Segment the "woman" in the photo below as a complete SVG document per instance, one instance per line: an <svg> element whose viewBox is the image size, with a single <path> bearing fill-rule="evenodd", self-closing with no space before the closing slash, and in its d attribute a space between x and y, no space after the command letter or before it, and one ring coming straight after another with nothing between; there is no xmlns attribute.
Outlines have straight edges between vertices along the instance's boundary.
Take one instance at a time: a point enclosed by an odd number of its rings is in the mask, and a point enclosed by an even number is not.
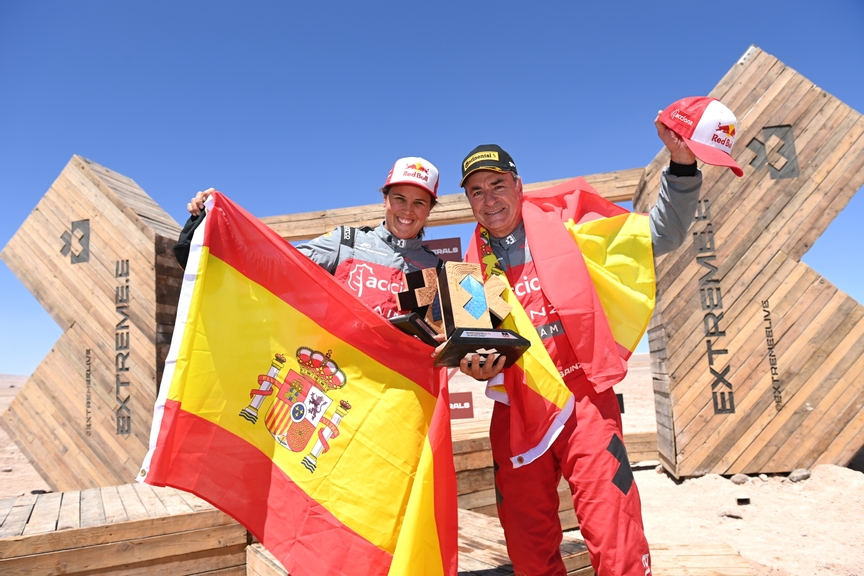
<svg viewBox="0 0 864 576"><path fill-rule="evenodd" d="M406 157L396 161L382 188L385 212L384 221L376 228L360 228L340 227L297 248L332 274L361 300L382 316L389 318L398 314L395 294L403 290L402 273L438 266L440 261L434 253L421 245L424 228L430 212L437 201L438 169L424 158ZM191 215L174 250L179 263L185 266L192 233L197 226L206 201L213 189L196 194L186 206Z"/></svg>

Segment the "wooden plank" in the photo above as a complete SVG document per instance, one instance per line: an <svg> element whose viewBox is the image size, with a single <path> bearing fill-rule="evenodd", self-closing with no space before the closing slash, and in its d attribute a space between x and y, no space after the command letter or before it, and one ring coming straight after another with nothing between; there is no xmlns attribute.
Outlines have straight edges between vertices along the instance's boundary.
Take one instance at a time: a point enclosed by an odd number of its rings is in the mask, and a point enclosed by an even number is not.
<svg viewBox="0 0 864 576"><path fill-rule="evenodd" d="M647 433L636 433L626 434L624 439L629 461L635 463L651 460L657 460L657 449L658 437L656 432L649 432Z"/></svg>
<svg viewBox="0 0 864 576"><path fill-rule="evenodd" d="M59 423L65 420L63 416L58 414L59 403L55 403L45 394L41 382L43 370L47 370L45 360L29 383L18 395L15 400L20 400L20 404L12 403L4 416L5 422L16 423L19 430L32 426L34 431L50 429L50 433L40 435L37 442L35 435L21 447L32 463L35 459L34 453L41 454L42 465L38 469L41 475L54 487L75 482L75 478L90 478L87 462L79 458L75 445L66 433L72 431L71 426L64 429ZM42 475L47 466L54 466L52 475ZM47 360L52 361L56 360L56 355L52 352ZM67 334L62 335L60 340L68 340ZM62 382L61 378L54 382ZM16 419L10 418L13 414Z"/></svg>
<svg viewBox="0 0 864 576"><path fill-rule="evenodd" d="M801 459L805 462L822 463L844 462L848 464L850 459L861 450L861 434L864 429L864 373L864 356L860 356L838 384L845 390L828 414L832 417L826 419L826 424L819 431L818 443ZM824 448L824 452L820 452L816 447Z"/></svg>
<svg viewBox="0 0 864 576"><path fill-rule="evenodd" d="M148 514L152 518L156 518L169 516L169 511L157 496L153 487L147 484L139 483L134 483L132 486L142 503Z"/></svg>
<svg viewBox="0 0 864 576"><path fill-rule="evenodd" d="M678 413L676 417L676 428L679 432L679 443L686 446L692 441L697 443L703 440L705 435L713 431L719 422L709 423L714 414L709 390L713 374L695 373L696 378L682 392L676 391L674 395ZM753 339L758 338L758 343L765 343L755 330L761 323L761 313L754 313L755 306L754 298L742 298L739 305L733 305L729 310L731 318L735 318L737 309L743 308L749 299L751 312L748 324L737 323L735 338L724 346L734 352L738 360L728 381L740 383L736 395L742 396L749 392L750 387L740 388L743 380L746 386L748 376L752 374L762 359L751 354L747 359L741 359L740 352L742 347L753 347ZM799 280L782 284L770 297L774 310L783 310L787 302L789 309L803 298L807 298L807 290L812 290L817 280L817 276L800 265L789 262L790 267L797 266L802 274L793 273L786 278ZM781 334L787 324L791 325L798 320L800 316L809 310L805 305L796 307L794 314L778 314L783 321L774 325L775 333ZM787 338L776 350L777 355L781 355L785 345L792 340ZM702 439L695 438L701 431L703 435Z"/></svg>
<svg viewBox="0 0 864 576"><path fill-rule="evenodd" d="M490 488L483 490L478 490L474 492L457 495L457 504L460 509L474 510L489 506L495 506L496 502L495 488Z"/></svg>
<svg viewBox="0 0 864 576"><path fill-rule="evenodd" d="M29 462L43 479L46 477L42 475L43 469L39 462L30 459L28 455L31 451L37 450L40 444L39 439L26 432L27 428L21 423L20 414L23 412L20 405L14 401L0 417L5 431L27 457ZM49 481L49 485L53 490L54 488ZM13 424L18 428L12 429ZM19 396L24 392L23 391L17 395Z"/></svg>
<svg viewBox="0 0 864 576"><path fill-rule="evenodd" d="M795 392L784 402L783 409L784 414L772 414L770 408L765 415L744 434L742 434L737 443L721 461L721 465L728 465L730 471L749 471L753 465L750 461L759 454L764 459L766 447L771 445L771 438L776 437L785 439L780 443L789 443L789 435L797 425L792 423L796 418L795 413L807 395L806 389L817 388L817 394L826 393L832 388L825 382L832 377L823 378L822 371L827 371L832 366L836 366L840 358L828 358L827 362L820 362L818 369L809 371L808 380L800 390L796 391L794 385L790 391L788 381L784 381L782 392L785 396L788 392ZM842 354L849 349L848 345L836 345L832 340L824 340L822 346L823 350L834 350L831 355ZM762 377L765 381L763 386L767 389L771 375L766 374ZM743 452L738 449L739 445L745 448ZM832 374L835 368L831 368Z"/></svg>
<svg viewBox="0 0 864 576"><path fill-rule="evenodd" d="M497 570L504 574L512 574L512 566L507 555L503 532L497 520L469 511L459 510L459 562L460 574L498 574ZM590 567L590 561L584 541L565 533L561 546L561 553L568 573Z"/></svg>
<svg viewBox="0 0 864 576"><path fill-rule="evenodd" d="M158 558L147 561L110 567L98 573L107 575L124 576L148 576L154 574L188 574L212 576L247 576L245 545L234 545L229 547L208 549L166 558Z"/></svg>
<svg viewBox="0 0 864 576"><path fill-rule="evenodd" d="M712 544L666 545L650 544L652 571L658 575L687 576L756 576L757 572L729 545L721 543Z"/></svg>
<svg viewBox="0 0 864 576"><path fill-rule="evenodd" d="M46 493L38 496L30 517L22 534L25 536L55 531L57 525L62 497L62 493Z"/></svg>
<svg viewBox="0 0 864 576"><path fill-rule="evenodd" d="M806 187L805 192L797 195L794 202L785 201L781 202L764 194L753 194L763 197L765 202L772 203L761 211L758 207L756 211L764 214L760 219L756 221L748 233L744 235L735 232L741 223L736 221L736 226L731 229L731 233L736 242L722 244L722 248L718 247L718 258L722 261L720 275L726 280L733 283L737 283L737 274L746 269L749 259L744 258L745 250L750 254L759 254L753 249L753 244L756 240L755 234L759 234L759 243L764 244L769 241L774 245L778 245L777 234L783 234L785 239L792 232L792 228L781 229L790 219L798 217L801 203L805 201L816 188L815 184ZM735 274L724 271L724 265L735 265L739 271ZM715 238L721 238L717 233L715 228ZM671 329L678 329L678 326L671 325Z"/></svg>
<svg viewBox="0 0 864 576"><path fill-rule="evenodd" d="M143 520L150 517L146 508L142 502L134 488L131 484L116 486L117 495L129 521Z"/></svg>
<svg viewBox="0 0 864 576"><path fill-rule="evenodd" d="M757 283L753 286L758 289L758 293L745 294L727 309L731 325L737 327L735 342L744 342L755 332L752 325L748 328L735 320L740 316L744 316L747 309L751 310L746 316L751 324L757 320L761 321L761 311L758 316L754 315L758 295L759 302L769 299L772 303L772 312L786 324L792 324L797 320L797 316L791 316L787 313L802 297L807 299L806 290L813 290L814 285L818 280L818 275L799 263L785 260L777 270L782 270L787 276L783 282L778 282L783 274L773 274L774 283L779 283L779 287L772 291L773 284L761 286ZM712 383L711 375L697 369L693 372L688 378L676 378L681 386L685 388L684 392L677 390L673 392L677 406L686 411L692 397L705 389L704 385ZM678 416L677 425L682 432L690 421L685 411ZM807 307L799 307L797 314L807 313ZM767 269L769 275L774 269L774 265ZM733 342L727 342L726 347L731 346ZM782 256L774 260L780 262ZM783 329L775 327L775 331Z"/></svg>
<svg viewBox="0 0 864 576"><path fill-rule="evenodd" d="M227 526L240 526L237 522L218 510L208 511L113 524L105 524L11 539L0 540L0 558L12 558L58 551L79 549L106 544L119 543L170 534L200 530L205 531L214 527Z"/></svg>
<svg viewBox="0 0 864 576"><path fill-rule="evenodd" d="M745 397L739 404L736 396L736 408L741 415L733 419L726 419L714 426L706 426L695 434L692 441L696 448L679 459L682 465L689 460L698 473L713 471L712 467L721 454L745 432L760 414L771 414L773 398L764 393ZM833 310L825 308L836 293L836 289L821 290L819 283L815 283L810 288L814 298L803 298L797 305L803 312L798 321L793 324L786 333L783 342L790 343L790 349L786 351L774 350L778 352L778 360L788 366L793 365L796 359L809 357L807 342L797 337L813 320L822 324L830 317ZM680 454L686 452L679 447Z"/></svg>
<svg viewBox="0 0 864 576"><path fill-rule="evenodd" d="M128 519L125 509L115 486L105 487L100 489L100 493L102 500L103 508L105 515L105 521L110 524L127 521Z"/></svg>
<svg viewBox="0 0 864 576"><path fill-rule="evenodd" d="M844 462L846 466L851 466L854 459L861 454L860 438L864 432L864 395L859 394L855 405L848 405L841 416L850 415L849 423L838 436L830 442L828 449L818 457L830 462ZM859 383L864 382L864 378L860 378ZM814 466L820 463L817 459ZM856 407L858 411L854 412Z"/></svg>
<svg viewBox="0 0 864 576"><path fill-rule="evenodd" d="M164 487L154 487L153 491L157 497L165 506L169 513L173 515L180 514L184 514L193 512L192 507L187 504L182 497L179 496L178 491L172 488Z"/></svg>
<svg viewBox="0 0 864 576"><path fill-rule="evenodd" d="M465 453L454 453L454 463L456 472L460 472L466 470L491 467L493 464L491 449L484 450Z"/></svg>
<svg viewBox="0 0 864 576"><path fill-rule="evenodd" d="M176 488L176 492L192 510L198 512L198 511L211 510L216 509L213 505L193 494Z"/></svg>
<svg viewBox="0 0 864 576"><path fill-rule="evenodd" d="M62 530L80 528L80 491L62 492L62 499L57 524L57 531Z"/></svg>
<svg viewBox="0 0 864 576"><path fill-rule="evenodd" d="M855 184L861 181L860 173L864 163L864 118L859 116L854 126L844 135L842 140L837 144L837 149L846 150L847 167L841 174L838 170L833 183L827 178L823 181L823 185L831 184L831 188L821 201L809 211L801 226L805 231L793 243L789 242L781 248L788 252L792 258L800 259L836 217L846 206L856 192Z"/></svg>
<svg viewBox="0 0 864 576"><path fill-rule="evenodd" d="M202 550L225 548L241 556L246 546L246 531L237 524L168 534L139 539L31 555L21 557L0 559L0 573L9 576L56 573L60 566L65 573L91 571L103 571L114 567L119 568L138 563L196 553ZM236 551L229 548L236 547Z"/></svg>
<svg viewBox="0 0 864 576"><path fill-rule="evenodd" d="M25 528L36 502L36 495L26 494L17 498L14 504L0 527L0 539L8 538L21 535ZM0 550L0 557L2 557L2 550Z"/></svg>
<svg viewBox="0 0 864 576"><path fill-rule="evenodd" d="M246 558L247 574L250 576L288 576L288 572L280 562L260 543L256 543L246 547Z"/></svg>
<svg viewBox="0 0 864 576"><path fill-rule="evenodd" d="M0 500L0 527L4 524L7 516L12 509L17 498L8 498Z"/></svg>
<svg viewBox="0 0 864 576"><path fill-rule="evenodd" d="M106 519L100 490L96 488L93 488L80 491L80 503L81 527L88 527L104 525L106 523Z"/></svg>
<svg viewBox="0 0 864 576"><path fill-rule="evenodd" d="M494 475L492 467L488 468L464 471L456 474L457 486L457 494L465 494L487 489L494 486Z"/></svg>
<svg viewBox="0 0 864 576"><path fill-rule="evenodd" d="M351 226L376 225L383 219L383 206L379 203L340 209L322 210L298 214L264 217L260 219L289 242L313 238L331 231L341 225ZM602 195L613 202L620 202L630 200L642 173L642 167L614 172L590 175L582 177ZM427 225L434 226L475 222L471 209L463 193L439 196L439 202L430 214ZM523 185L526 192L556 185L572 178L567 178Z"/></svg>

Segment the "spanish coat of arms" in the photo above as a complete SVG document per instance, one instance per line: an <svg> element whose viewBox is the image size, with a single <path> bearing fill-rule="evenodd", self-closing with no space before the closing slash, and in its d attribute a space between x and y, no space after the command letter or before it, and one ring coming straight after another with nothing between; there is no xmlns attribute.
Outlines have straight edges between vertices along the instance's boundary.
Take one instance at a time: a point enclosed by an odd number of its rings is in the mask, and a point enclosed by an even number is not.
<svg viewBox="0 0 864 576"><path fill-rule="evenodd" d="M331 350L325 354L303 346L296 351L297 371L290 369L282 382L278 378L287 361L284 355L276 353L267 374L258 375L258 388L250 390L251 403L238 414L252 423L257 423L259 412L265 398L272 396L273 400L265 416L265 426L279 444L293 452L303 452L317 431L317 440L313 447L302 460L302 464L311 472L315 472L318 457L329 450L329 441L339 435L338 425L351 407L347 400L341 400L328 417L328 410L335 402L327 393L344 388L346 381L345 374L330 357Z"/></svg>

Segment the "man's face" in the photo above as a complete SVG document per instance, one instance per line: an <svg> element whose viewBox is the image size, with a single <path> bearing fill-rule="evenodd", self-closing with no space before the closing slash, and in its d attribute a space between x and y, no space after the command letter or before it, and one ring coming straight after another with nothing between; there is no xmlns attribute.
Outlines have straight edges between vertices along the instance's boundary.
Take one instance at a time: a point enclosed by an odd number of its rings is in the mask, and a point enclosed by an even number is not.
<svg viewBox="0 0 864 576"><path fill-rule="evenodd" d="M475 217L480 224L487 229L492 236L498 238L505 237L515 230L522 219L521 213L522 185L512 172L498 172L486 170L479 170L469 176L464 185L465 191Z"/></svg>

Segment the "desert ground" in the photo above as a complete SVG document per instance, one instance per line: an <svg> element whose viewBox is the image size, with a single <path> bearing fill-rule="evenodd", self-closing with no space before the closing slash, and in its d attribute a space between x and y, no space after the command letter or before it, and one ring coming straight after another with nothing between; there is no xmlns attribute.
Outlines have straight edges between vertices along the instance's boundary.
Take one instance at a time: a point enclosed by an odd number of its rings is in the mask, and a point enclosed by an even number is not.
<svg viewBox="0 0 864 576"><path fill-rule="evenodd" d="M729 544L748 562L759 576L864 576L864 473L840 466L822 465L811 470L809 478L794 483L785 475L753 476L740 486L724 476L714 475L677 481L660 468L657 462L645 462L633 469L642 500L644 521L649 544ZM624 433L655 431L654 407L648 355L636 355L631 359L629 376L615 388L624 396ZM0 427L0 500L36 490L51 490ZM452 379L452 391L473 391L475 418L488 418L493 403L482 396L482 384L461 376ZM0 413L6 408L27 380L25 376L0 376ZM749 499L749 504L738 505L740 499Z"/></svg>

